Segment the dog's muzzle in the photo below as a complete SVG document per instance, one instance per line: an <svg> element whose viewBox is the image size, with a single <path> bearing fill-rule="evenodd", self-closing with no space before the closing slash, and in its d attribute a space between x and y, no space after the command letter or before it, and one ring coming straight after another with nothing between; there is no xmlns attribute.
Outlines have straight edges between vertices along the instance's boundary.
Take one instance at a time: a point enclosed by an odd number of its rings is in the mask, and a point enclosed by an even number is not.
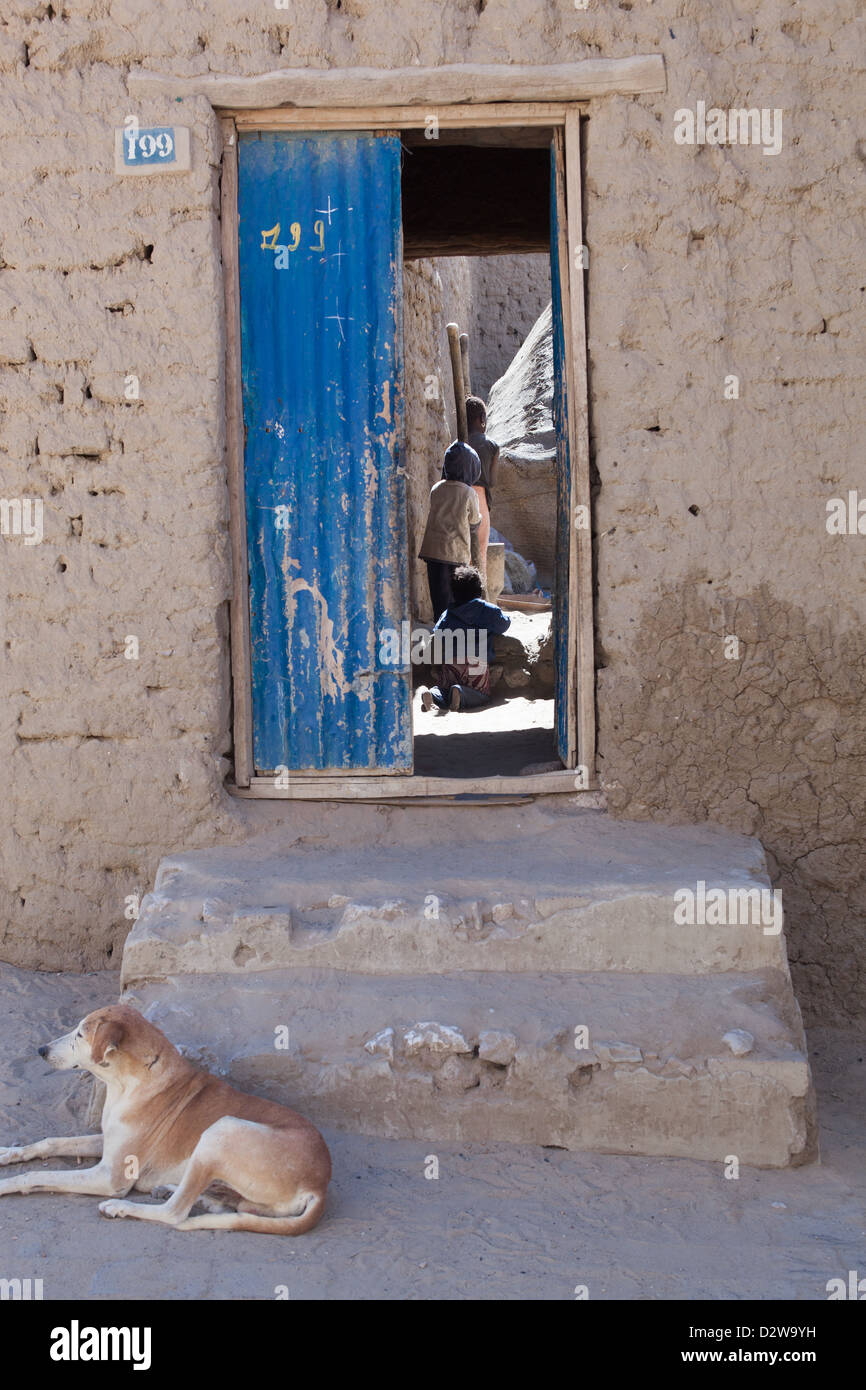
<svg viewBox="0 0 866 1390"><path fill-rule="evenodd" d="M37 1048L38 1055L53 1069L58 1070L76 1069L78 1065L72 1049L69 1044L67 1039L60 1039L42 1045Z"/></svg>

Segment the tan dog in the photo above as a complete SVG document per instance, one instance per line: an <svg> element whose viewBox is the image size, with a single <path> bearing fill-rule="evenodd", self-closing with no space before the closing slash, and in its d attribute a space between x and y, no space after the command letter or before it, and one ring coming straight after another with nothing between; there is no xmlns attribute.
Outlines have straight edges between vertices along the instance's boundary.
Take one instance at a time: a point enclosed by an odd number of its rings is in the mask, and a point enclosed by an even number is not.
<svg viewBox="0 0 866 1390"><path fill-rule="evenodd" d="M332 1163L324 1139L310 1122L287 1107L245 1094L186 1061L158 1028L129 1006L115 1005L90 1013L74 1031L37 1050L56 1069L85 1069L105 1082L107 1090L102 1119L102 1137L49 1138L20 1148L0 1148L0 1165L54 1156L98 1157L97 1166L82 1170L35 1171L0 1180L0 1195L51 1191L121 1197L131 1190L152 1191L167 1186L173 1190L168 1200L158 1205L116 1200L101 1202L99 1210L108 1217L131 1217L168 1224L183 1230L220 1229L299 1235L315 1227L323 1212ZM228 1189L228 1204L203 1199L208 1214L189 1217L191 1208L212 1183Z"/></svg>

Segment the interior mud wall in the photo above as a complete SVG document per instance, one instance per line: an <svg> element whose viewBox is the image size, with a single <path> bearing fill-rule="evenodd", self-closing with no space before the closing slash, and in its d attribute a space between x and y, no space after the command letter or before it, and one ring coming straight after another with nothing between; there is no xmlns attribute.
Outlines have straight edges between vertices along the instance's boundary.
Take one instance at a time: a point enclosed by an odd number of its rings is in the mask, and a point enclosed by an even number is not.
<svg viewBox="0 0 866 1390"><path fill-rule="evenodd" d="M592 449L596 480L600 771L612 809L621 816L715 820L762 837L784 892L797 985L808 1016L835 1022L864 1013L866 908L864 869L863 534L828 534L825 504L861 486L864 422L861 113L863 22L855 0L815 7L779 0L672 0L576 8L572 0L449 0L437 7L402 0L385 10L371 0L294 0L290 11L263 0L65 0L7 0L0 23L0 143L5 190L0 214L0 496L43 502L42 544L4 529L1 750L5 781L0 838L0 957L49 969L103 965L127 934L129 898L147 889L163 852L243 834L244 815L222 790L230 748L226 607L228 599L217 120L204 99L134 104L125 88L127 70L263 72L280 66L535 63L661 51L669 74L666 94L591 102L587 124L585 185ZM192 130L192 172L172 177L119 180L113 173L113 131L131 114L145 124L187 124ZM676 143L675 112L698 104L783 111L782 149Z"/></svg>
<svg viewBox="0 0 866 1390"><path fill-rule="evenodd" d="M454 321L469 336L470 366L473 392L486 400L495 381L504 374L537 319L551 299L549 257L545 253L475 257L435 257L430 263L439 274L442 285L442 326L439 337L439 356L447 369L449 361L445 323ZM446 382L446 410L450 428L457 432L450 372Z"/></svg>
<svg viewBox="0 0 866 1390"><path fill-rule="evenodd" d="M471 322L469 327L473 392L486 400L494 383L504 374L538 318L551 299L549 255L545 254L526 254L470 258L471 293Z"/></svg>

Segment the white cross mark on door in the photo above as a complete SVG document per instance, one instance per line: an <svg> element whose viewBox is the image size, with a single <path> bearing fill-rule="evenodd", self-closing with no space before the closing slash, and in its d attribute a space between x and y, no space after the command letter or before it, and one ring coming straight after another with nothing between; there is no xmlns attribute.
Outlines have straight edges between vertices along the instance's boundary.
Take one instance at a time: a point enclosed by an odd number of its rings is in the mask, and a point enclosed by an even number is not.
<svg viewBox="0 0 866 1390"><path fill-rule="evenodd" d="M337 321L340 330L341 340L345 341L345 334L343 330L343 323L355 321L351 317L347 317L344 321L343 315L335 314L334 315L326 316L326 321L335 320Z"/></svg>
<svg viewBox="0 0 866 1390"><path fill-rule="evenodd" d="M332 218L332 214L339 210L339 208L331 206L330 197L328 194L328 205L326 209L316 209L316 212L327 216L329 227L331 224Z"/></svg>

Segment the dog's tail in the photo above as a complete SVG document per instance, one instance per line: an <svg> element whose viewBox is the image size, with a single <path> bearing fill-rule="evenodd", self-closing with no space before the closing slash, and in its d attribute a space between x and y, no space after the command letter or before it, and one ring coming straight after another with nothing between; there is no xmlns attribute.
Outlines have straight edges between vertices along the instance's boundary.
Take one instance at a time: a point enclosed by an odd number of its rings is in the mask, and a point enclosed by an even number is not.
<svg viewBox="0 0 866 1390"><path fill-rule="evenodd" d="M311 1194L304 1210L297 1215L272 1216L248 1211L224 1212L188 1217L178 1225L177 1230L194 1230L215 1229L245 1231L278 1235L299 1236L311 1230L320 1220L325 1208L325 1193Z"/></svg>

